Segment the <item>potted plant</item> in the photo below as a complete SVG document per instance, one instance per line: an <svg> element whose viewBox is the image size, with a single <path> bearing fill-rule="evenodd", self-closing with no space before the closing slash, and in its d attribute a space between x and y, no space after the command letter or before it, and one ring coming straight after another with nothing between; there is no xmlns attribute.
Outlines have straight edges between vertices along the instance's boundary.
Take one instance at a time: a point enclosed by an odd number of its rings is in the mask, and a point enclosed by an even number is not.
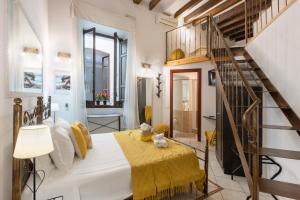
<svg viewBox="0 0 300 200"><path fill-rule="evenodd" d="M99 105L100 105L100 101L102 100L102 94L100 93L96 93L95 100L96 98L96 104Z"/></svg>
<svg viewBox="0 0 300 200"><path fill-rule="evenodd" d="M102 94L103 101L103 105L106 105L108 100L109 100L109 96L110 97L108 92L103 91Z"/></svg>

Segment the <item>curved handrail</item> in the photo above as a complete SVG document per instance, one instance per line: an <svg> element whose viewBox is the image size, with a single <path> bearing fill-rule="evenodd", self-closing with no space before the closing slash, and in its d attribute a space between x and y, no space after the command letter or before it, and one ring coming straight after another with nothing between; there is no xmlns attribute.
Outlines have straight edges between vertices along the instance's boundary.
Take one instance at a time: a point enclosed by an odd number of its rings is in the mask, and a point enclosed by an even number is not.
<svg viewBox="0 0 300 200"><path fill-rule="evenodd" d="M214 17L210 17L211 26L217 33L219 38L221 38L223 44L227 54L234 67L238 74L252 101L251 105L247 109L242 116L242 124L245 129L250 133L251 137L249 142L253 144L248 146L252 148L252 152L253 152L252 156L252 160L254 168L252 168L252 177L250 173L248 164L243 164L245 161L245 156L242 151L243 150L238 148L245 174L247 178L248 183L251 194L257 199L258 191L258 187L257 180L259 175L258 164L259 160L257 152L258 148L257 149L258 142L257 144L258 132L258 111L259 105L261 101L256 95L252 88L244 76L240 67L234 57L222 33L215 22L213 18ZM241 148L241 143L238 138L235 142L237 146ZM209 52L213 52L211 48ZM214 35L211 33L211 38ZM213 53L212 56L214 58Z"/></svg>

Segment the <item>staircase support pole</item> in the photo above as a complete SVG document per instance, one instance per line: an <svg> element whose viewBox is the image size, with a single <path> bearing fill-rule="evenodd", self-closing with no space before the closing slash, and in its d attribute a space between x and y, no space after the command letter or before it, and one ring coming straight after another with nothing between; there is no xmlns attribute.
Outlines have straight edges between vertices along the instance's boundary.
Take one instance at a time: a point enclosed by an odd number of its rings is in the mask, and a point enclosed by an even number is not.
<svg viewBox="0 0 300 200"><path fill-rule="evenodd" d="M259 198L259 170L260 172L259 165L259 151L258 153L259 145L259 141L258 143L259 138L258 133L259 129L258 125L259 119L259 114L258 116L259 111L259 107L258 107L253 111L251 119L252 122L251 125L251 133L252 139L251 143L252 161L252 167L253 185L252 196L252 200L258 200Z"/></svg>

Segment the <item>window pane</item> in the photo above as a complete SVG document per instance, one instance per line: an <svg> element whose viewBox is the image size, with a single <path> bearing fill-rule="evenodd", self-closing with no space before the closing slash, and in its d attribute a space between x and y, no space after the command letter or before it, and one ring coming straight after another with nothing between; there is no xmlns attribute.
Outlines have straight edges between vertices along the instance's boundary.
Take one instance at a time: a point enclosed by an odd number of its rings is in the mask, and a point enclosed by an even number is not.
<svg viewBox="0 0 300 200"><path fill-rule="evenodd" d="M96 93L100 93L102 90L102 78L101 80L102 74L102 56L100 52L98 51L96 51L96 66L95 83L95 87L96 87L95 89Z"/></svg>
<svg viewBox="0 0 300 200"><path fill-rule="evenodd" d="M125 85L126 77L126 68L127 60L127 56L122 56L121 59L121 85Z"/></svg>
<svg viewBox="0 0 300 200"><path fill-rule="evenodd" d="M97 92L104 91L109 92L110 96L110 100L109 101L112 105L114 96L113 85L113 79L115 78L114 71L114 40L110 38L100 37L102 36L97 36L96 39L96 48L98 53L97 54L97 62L99 61L99 73L96 74L96 78ZM98 67L98 62L97 65Z"/></svg>

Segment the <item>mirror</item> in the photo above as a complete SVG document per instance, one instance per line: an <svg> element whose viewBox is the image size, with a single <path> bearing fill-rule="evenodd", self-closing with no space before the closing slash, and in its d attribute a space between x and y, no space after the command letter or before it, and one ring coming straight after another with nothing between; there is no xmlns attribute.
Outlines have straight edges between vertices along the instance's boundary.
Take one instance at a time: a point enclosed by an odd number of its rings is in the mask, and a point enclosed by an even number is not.
<svg viewBox="0 0 300 200"><path fill-rule="evenodd" d="M43 89L43 83L42 50L42 46L25 13L20 3L15 2L11 4L10 15L11 18L10 23L10 29L9 52L9 91L12 93L37 93L41 94Z"/></svg>
<svg viewBox="0 0 300 200"><path fill-rule="evenodd" d="M152 123L152 107L153 87L153 78L137 77L138 104L139 118L140 124L144 123L148 123L150 126Z"/></svg>
<svg viewBox="0 0 300 200"><path fill-rule="evenodd" d="M197 71L194 72L190 70L186 72L185 71L181 72L172 72L172 107L171 105L172 113L172 132L174 138L184 138L190 140L195 140L200 137L200 126L198 114L200 112L199 107L200 100L201 98L199 90L199 75Z"/></svg>

